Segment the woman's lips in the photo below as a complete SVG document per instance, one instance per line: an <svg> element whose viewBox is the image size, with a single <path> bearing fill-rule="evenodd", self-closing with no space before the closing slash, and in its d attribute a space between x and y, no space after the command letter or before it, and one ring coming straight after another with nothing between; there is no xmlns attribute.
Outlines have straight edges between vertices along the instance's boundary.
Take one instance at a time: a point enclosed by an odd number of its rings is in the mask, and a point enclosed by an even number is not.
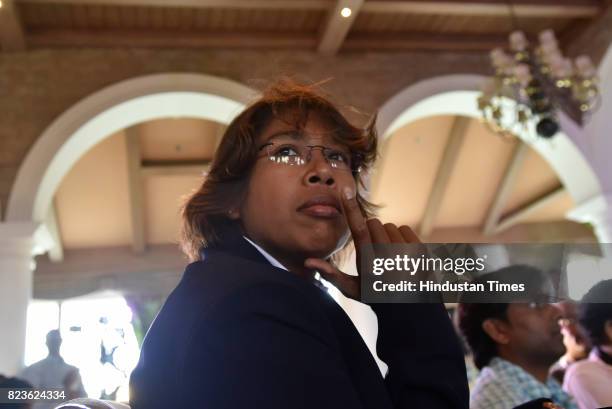
<svg viewBox="0 0 612 409"><path fill-rule="evenodd" d="M331 219L341 216L340 203L338 199L330 194L319 194L312 197L301 205L297 210L311 217Z"/></svg>
<svg viewBox="0 0 612 409"><path fill-rule="evenodd" d="M339 216L340 212L334 206L322 204L313 204L308 206L300 208L300 211L310 216L322 218L335 218Z"/></svg>

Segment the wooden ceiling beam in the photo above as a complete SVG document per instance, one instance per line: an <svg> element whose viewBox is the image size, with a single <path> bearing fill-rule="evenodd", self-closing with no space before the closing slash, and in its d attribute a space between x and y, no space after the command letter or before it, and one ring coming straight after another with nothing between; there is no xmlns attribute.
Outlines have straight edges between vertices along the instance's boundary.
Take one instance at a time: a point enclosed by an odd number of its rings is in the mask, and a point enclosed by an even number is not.
<svg viewBox="0 0 612 409"><path fill-rule="evenodd" d="M558 221L527 223L518 224L507 229L495 235L484 235L480 229L476 227L446 227L436 228L428 239L430 243L519 243L531 242L552 243L591 242L596 243L597 240L591 228L586 225L565 220L566 221Z"/></svg>
<svg viewBox="0 0 612 409"><path fill-rule="evenodd" d="M0 13L0 41L3 51L12 52L25 50L26 44L24 32L14 0L1 0Z"/></svg>
<svg viewBox="0 0 612 409"><path fill-rule="evenodd" d="M37 256L37 267L35 271L35 277L47 276L64 276L68 278L72 275L77 274L83 277L121 275L139 273L167 272L171 274L175 273L180 275L184 268L185 258L176 243L150 245L149 251L136 255L129 246L113 247L99 247L66 249L66 256L64 261L60 263L53 263L44 256Z"/></svg>
<svg viewBox="0 0 612 409"><path fill-rule="evenodd" d="M489 16L510 17L510 10L506 0L470 1L426 0L416 1L390 0L369 0L362 7L362 12L385 13L398 13L440 15L475 16ZM553 2L545 0L536 0L534 1L513 3L513 12L518 17L567 18L588 18L597 16L602 10L602 4L595 0L578 0Z"/></svg>
<svg viewBox="0 0 612 409"><path fill-rule="evenodd" d="M483 228L483 234L487 235L494 234L497 225L505 206L514 186L516 179L530 148L524 142L518 140L511 158L507 165L501 182L497 189L496 193L491 206L488 211Z"/></svg>
<svg viewBox="0 0 612 409"><path fill-rule="evenodd" d="M148 177L151 176L162 176L181 175L200 176L206 173L210 164L210 161L143 161L140 169L142 176Z"/></svg>
<svg viewBox="0 0 612 409"><path fill-rule="evenodd" d="M342 47L343 50L350 51L375 50L386 51L392 50L409 51L415 50L434 51L464 51L487 52L496 47L505 47L507 44L507 35L491 35L453 34L441 34L421 32L404 32L393 34L351 33L346 39Z"/></svg>
<svg viewBox="0 0 612 409"><path fill-rule="evenodd" d="M28 31L27 42L32 47L143 47L176 48L262 48L297 49L302 48L315 49L317 42L316 38L308 33L304 34L279 32L259 33L227 33L187 32L148 30L90 30L68 29L37 29Z"/></svg>
<svg viewBox="0 0 612 409"><path fill-rule="evenodd" d="M334 0L294 0L290 1L282 0L174 0L170 3L166 0L12 0L18 2L41 4L67 4L90 5L127 6L208 8L308 10L329 10L334 4ZM463 1L441 0L366 0L361 9L366 12L459 15L509 16L508 2L504 0L481 0ZM594 17L602 11L603 4L596 0L563 0L554 2L546 0L534 0L532 1L516 1L513 6L515 14L520 17L584 18Z"/></svg>
<svg viewBox="0 0 612 409"><path fill-rule="evenodd" d="M317 38L309 33L265 32L220 33L198 32L189 32L181 33L174 31L146 30L95 30L73 29L34 29L28 31L27 40L29 48L46 47L131 47L170 48L255 48L278 49L303 49L314 50L318 45ZM342 45L342 50L355 51L376 50L389 51L393 50L408 51L416 50L437 51L464 51L487 52L496 47L503 47L507 45L507 37L503 35L438 34L421 32L407 32L390 35L366 33L350 33Z"/></svg>
<svg viewBox="0 0 612 409"><path fill-rule="evenodd" d="M327 55L335 55L341 47L365 0L337 0L335 6L330 10L322 30L320 40L318 47L318 52ZM344 9L350 10L350 15L346 16L341 15Z"/></svg>
<svg viewBox="0 0 612 409"><path fill-rule="evenodd" d="M135 47L170 48L256 48L279 49L316 49L318 39L307 33L287 33L281 32L259 33L208 33L188 32L182 33L167 31L139 30L93 30L71 29L37 29L28 31L27 41L30 48L45 47ZM493 48L507 45L507 36L473 35L441 35L419 32L412 33L408 32L394 35L366 34L350 34L342 46L343 50L357 51L368 50L389 50L468 51L487 52Z"/></svg>
<svg viewBox="0 0 612 409"><path fill-rule="evenodd" d="M442 158L439 163L432 189L429 195L424 214L419 227L419 233L422 238L427 238L431 233L434 227L435 221L442 203L451 176L467 133L470 121L470 118L458 116L454 120L448 138Z"/></svg>
<svg viewBox="0 0 612 409"><path fill-rule="evenodd" d="M501 220L500 221L495 228L494 234L498 234L506 230L511 227L516 225L523 221L529 215L547 205L567 192L563 186L559 186L548 193L547 193L533 200L512 213Z"/></svg>
<svg viewBox="0 0 612 409"><path fill-rule="evenodd" d="M87 5L124 6L165 7L213 8L234 9L248 9L299 10L327 10L334 5L333 0L294 0L290 1L282 0L173 0L170 2L167 0L14 0L19 2L39 4L64 4Z"/></svg>

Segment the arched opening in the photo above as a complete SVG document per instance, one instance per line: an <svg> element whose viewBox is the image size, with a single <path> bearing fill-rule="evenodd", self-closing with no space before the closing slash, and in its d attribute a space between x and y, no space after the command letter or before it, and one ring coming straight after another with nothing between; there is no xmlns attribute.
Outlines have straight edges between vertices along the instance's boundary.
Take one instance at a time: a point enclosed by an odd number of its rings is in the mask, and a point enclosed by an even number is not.
<svg viewBox="0 0 612 409"><path fill-rule="evenodd" d="M40 136L21 165L10 196L5 220L11 242L16 247L15 258L7 267L13 283L10 289L2 293L2 307L8 312L1 325L15 329L6 341L7 347L0 355L1 372L14 373L23 365L26 309L33 292L32 277L32 254L41 254L58 242L57 237L44 233L46 229L38 229L39 226L53 224L49 219L49 210L61 182L79 160L95 146L121 131L139 124L159 119L178 118L189 118L227 125L257 94L252 89L230 80L211 76L195 74L169 73L135 78L112 85L97 92L77 103L57 118ZM164 262L167 258L163 254L151 263L165 269ZM108 284L109 279L103 277L99 283L104 288L113 286ZM56 280L55 287L61 287L62 283ZM91 290L101 289L95 286Z"/></svg>
<svg viewBox="0 0 612 409"><path fill-rule="evenodd" d="M384 138L408 123L431 116L442 115L455 115L473 118L481 117L476 104L479 87L485 77L478 75L450 75L424 80L401 91L387 101L380 109L378 131ZM564 115L560 114L561 132L551 140L537 139L522 135L518 135L525 143L537 152L548 162L576 203L580 203L602 192L600 183L584 151L585 132Z"/></svg>
<svg viewBox="0 0 612 409"><path fill-rule="evenodd" d="M79 102L55 120L42 134L21 165L9 199L6 217L6 222L21 221L42 222L46 216L54 193L62 179L77 160L88 150L103 139L122 129L127 128L135 124L158 118L179 117L201 118L227 124L256 94L252 89L227 79L197 74L159 74L127 80L101 90Z"/></svg>

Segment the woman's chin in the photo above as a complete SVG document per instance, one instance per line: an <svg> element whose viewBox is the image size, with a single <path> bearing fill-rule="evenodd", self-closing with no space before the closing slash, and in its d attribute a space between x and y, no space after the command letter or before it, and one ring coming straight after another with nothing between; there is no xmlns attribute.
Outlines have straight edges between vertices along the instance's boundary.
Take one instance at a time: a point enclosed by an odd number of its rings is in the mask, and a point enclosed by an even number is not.
<svg viewBox="0 0 612 409"><path fill-rule="evenodd" d="M309 245L304 247L304 252L307 258L312 258L327 259L338 250L338 241L334 242L328 241L329 242L321 241L313 242Z"/></svg>

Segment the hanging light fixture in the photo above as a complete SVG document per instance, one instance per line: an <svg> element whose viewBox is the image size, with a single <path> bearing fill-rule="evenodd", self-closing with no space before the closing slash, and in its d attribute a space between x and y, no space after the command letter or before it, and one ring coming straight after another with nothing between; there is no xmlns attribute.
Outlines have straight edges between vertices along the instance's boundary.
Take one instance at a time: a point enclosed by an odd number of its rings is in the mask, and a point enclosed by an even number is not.
<svg viewBox="0 0 612 409"><path fill-rule="evenodd" d="M563 56L553 30L545 30L539 34L539 44L532 47L522 31L513 31L509 37L509 52L497 48L491 51L490 56L495 75L483 84L478 102L478 106L484 121L492 130L501 135L511 137L534 128L537 135L543 138L552 138L559 131L558 112L560 109L581 126L586 115L597 107L600 98L595 67L588 56L580 56L573 61Z"/></svg>

